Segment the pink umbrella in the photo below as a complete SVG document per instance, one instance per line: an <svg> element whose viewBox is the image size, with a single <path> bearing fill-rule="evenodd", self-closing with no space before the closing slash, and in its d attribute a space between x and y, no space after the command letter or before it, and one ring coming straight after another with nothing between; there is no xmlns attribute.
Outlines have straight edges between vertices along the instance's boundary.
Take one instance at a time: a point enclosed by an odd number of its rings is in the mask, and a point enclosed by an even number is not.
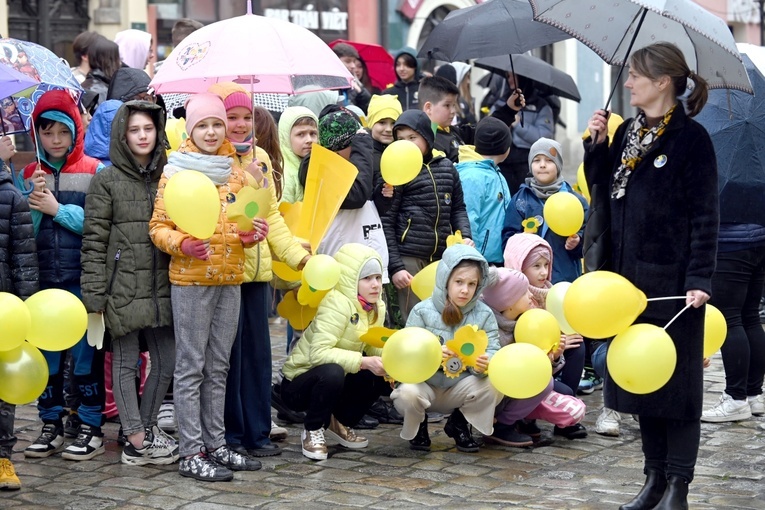
<svg viewBox="0 0 765 510"><path fill-rule="evenodd" d="M352 78L345 66L328 46L317 36L308 30L297 25L278 19L253 15L250 1L246 15L213 23L192 33L170 54L150 84L157 94L170 93L197 93L207 91L210 85L219 82L234 82L242 85L253 93L281 93L290 94L330 89L349 88Z"/></svg>

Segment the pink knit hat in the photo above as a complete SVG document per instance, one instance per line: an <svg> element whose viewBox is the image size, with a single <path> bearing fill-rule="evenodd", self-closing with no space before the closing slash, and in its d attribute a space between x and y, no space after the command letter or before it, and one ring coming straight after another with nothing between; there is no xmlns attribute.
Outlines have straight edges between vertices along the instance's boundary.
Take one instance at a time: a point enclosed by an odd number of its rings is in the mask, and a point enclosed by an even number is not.
<svg viewBox="0 0 765 510"><path fill-rule="evenodd" d="M536 263L539 259L544 258L550 261L552 257L549 248L541 245L535 247L531 250L523 261L521 271L524 271Z"/></svg>
<svg viewBox="0 0 765 510"><path fill-rule="evenodd" d="M529 282L527 278L521 271L505 268L498 268L496 272L497 279L494 285L488 287L483 290L482 297L483 301L491 308L499 312L501 312L509 308L525 295L529 288Z"/></svg>
<svg viewBox="0 0 765 510"><path fill-rule="evenodd" d="M235 107L243 107L251 111L253 107L252 101L246 93L242 92L233 92L226 97L223 102L226 110L227 111Z"/></svg>
<svg viewBox="0 0 765 510"><path fill-rule="evenodd" d="M225 108L222 100L218 95L210 93L200 93L191 96L186 103L186 132L190 134L195 126L201 121L207 118L215 118L221 120L227 127L227 117Z"/></svg>
<svg viewBox="0 0 765 510"><path fill-rule="evenodd" d="M503 255L505 267L520 270L526 269L542 256L548 259L551 268L553 264L553 256L552 249L547 241L538 235L529 233L517 233L510 237L506 243ZM548 279L551 278L552 272L550 269ZM529 262L532 258L534 262Z"/></svg>

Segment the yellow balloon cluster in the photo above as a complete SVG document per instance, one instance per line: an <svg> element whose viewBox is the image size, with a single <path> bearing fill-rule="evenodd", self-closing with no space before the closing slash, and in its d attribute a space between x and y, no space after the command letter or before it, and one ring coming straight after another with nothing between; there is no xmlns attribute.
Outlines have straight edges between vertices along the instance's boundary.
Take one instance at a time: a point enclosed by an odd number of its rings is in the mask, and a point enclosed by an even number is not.
<svg viewBox="0 0 765 510"><path fill-rule="evenodd" d="M23 342L14 349L0 352L0 399L11 404L22 405L35 401L44 391L48 381L48 365L42 353L34 346L27 342Z"/></svg>
<svg viewBox="0 0 765 510"><path fill-rule="evenodd" d="M31 324L31 317L28 309L23 301L15 295L5 292L0 292L0 323L2 326L2 331L0 331L0 351L9 351L17 348L27 337Z"/></svg>
<svg viewBox="0 0 765 510"><path fill-rule="evenodd" d="M715 352L721 348L727 336L727 323L725 318L718 308L706 303L705 312L704 343L703 357L711 357Z"/></svg>
<svg viewBox="0 0 765 510"><path fill-rule="evenodd" d="M385 182L394 186L407 184L413 180L419 173L422 168L423 162L423 156L418 146L408 140L399 140L393 142L383 151L380 162L380 168L382 176Z"/></svg>
<svg viewBox="0 0 765 510"><path fill-rule="evenodd" d="M432 296L435 286L437 269L439 262L436 261L423 268L413 278L410 284L411 289L420 300L424 300Z"/></svg>
<svg viewBox="0 0 765 510"><path fill-rule="evenodd" d="M488 376L493 387L501 393L511 398L522 399L530 398L540 394L549 385L552 375L552 367L549 359L545 353L535 345L524 343L514 343L504 347L494 354L489 363Z"/></svg>
<svg viewBox="0 0 765 510"><path fill-rule="evenodd" d="M396 332L388 338L384 345L382 355L383 366L388 375L398 382L416 384L423 382L433 376L441 365L442 355L441 345L437 337L427 329L416 327L407 327Z"/></svg>
<svg viewBox="0 0 765 510"><path fill-rule="evenodd" d="M582 204L574 194L566 192L558 192L549 197L545 202L543 209L543 215L546 222L550 229L557 234L564 237L568 237L575 234L581 229L584 219L584 212Z"/></svg>
<svg viewBox="0 0 765 510"><path fill-rule="evenodd" d="M609 345L607 356L607 364L609 373L615 382L626 391L637 394L645 394L654 392L663 387L671 378L676 366L677 356L674 344L665 330L657 326L649 324L635 324L618 334Z"/></svg>
<svg viewBox="0 0 765 510"><path fill-rule="evenodd" d="M221 205L218 191L214 183L205 175L198 171L182 170L173 175L167 182L164 192L164 202L167 213L171 220L180 228L194 237L200 239L207 239L212 236L218 223L221 211Z"/></svg>
<svg viewBox="0 0 765 510"><path fill-rule="evenodd" d="M566 319L563 306L565 296L571 284L570 282L559 282L552 286L548 292L546 299L546 309L555 317L562 332L567 335L575 334L576 332Z"/></svg>
<svg viewBox="0 0 765 510"><path fill-rule="evenodd" d="M597 339L609 338L626 330L645 309L647 304L646 296L623 276L609 271L594 271L583 275L576 279L567 290L563 302L563 308L566 320L575 331L586 337Z"/></svg>
<svg viewBox="0 0 765 510"><path fill-rule="evenodd" d="M530 309L522 314L518 318L514 332L516 342L535 345L545 353L548 353L559 345L561 331L557 320L549 311L541 309Z"/></svg>
<svg viewBox="0 0 765 510"><path fill-rule="evenodd" d="M77 296L64 290L58 289L47 289L36 293L27 299L25 303L29 311L31 322L26 339L37 348L49 351L60 351L65 350L73 346L82 339L87 329L88 319L85 307Z"/></svg>

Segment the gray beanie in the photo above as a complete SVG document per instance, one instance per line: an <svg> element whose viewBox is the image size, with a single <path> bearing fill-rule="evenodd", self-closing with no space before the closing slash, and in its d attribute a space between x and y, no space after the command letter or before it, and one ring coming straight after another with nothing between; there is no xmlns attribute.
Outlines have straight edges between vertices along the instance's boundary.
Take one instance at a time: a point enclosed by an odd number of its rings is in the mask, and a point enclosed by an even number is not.
<svg viewBox="0 0 765 510"><path fill-rule="evenodd" d="M372 275L382 275L382 267L380 261L375 258L370 258L365 262L360 271L359 276L359 280L363 279Z"/></svg>
<svg viewBox="0 0 765 510"><path fill-rule="evenodd" d="M562 171L563 164L562 151L561 146L557 141L547 138L540 138L531 146L528 158L529 169L531 168L532 162L536 156L541 154L551 159L555 164L557 168L557 175L560 176Z"/></svg>

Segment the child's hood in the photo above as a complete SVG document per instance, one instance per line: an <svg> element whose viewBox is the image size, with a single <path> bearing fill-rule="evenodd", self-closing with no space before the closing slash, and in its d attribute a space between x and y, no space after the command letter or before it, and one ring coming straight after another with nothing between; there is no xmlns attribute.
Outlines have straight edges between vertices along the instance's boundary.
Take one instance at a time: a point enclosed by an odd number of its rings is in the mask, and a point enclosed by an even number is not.
<svg viewBox="0 0 765 510"><path fill-rule="evenodd" d="M549 264L551 269L553 262L552 258L553 254L552 249L548 242L541 237L535 234L525 233L517 233L510 237L506 244L504 252L504 265L505 267L522 271L523 263L526 258L533 249L539 246L545 247L549 253L550 257ZM553 272L550 269L548 277L549 280Z"/></svg>
<svg viewBox="0 0 765 510"><path fill-rule="evenodd" d="M110 160L111 131L112 122L117 112L123 103L117 100L107 100L100 104L94 114L84 138L85 152L89 156L103 160Z"/></svg>
<svg viewBox="0 0 765 510"><path fill-rule="evenodd" d="M53 90L44 93L40 98L35 106L32 115L35 131L43 113L51 112L51 116L61 119L54 119L67 125L74 128L74 144L67 156L66 160L66 164L78 161L84 156L84 131L79 110L77 105L68 92L61 90ZM32 137L37 149L37 154L44 160L44 152L41 146L37 145L37 135Z"/></svg>
<svg viewBox="0 0 765 510"><path fill-rule="evenodd" d="M419 134L426 140L428 147L432 150L435 145L435 134L433 130L432 124L428 116L423 111L411 109L402 113L395 122L393 128L394 138L398 128L403 127L407 127L415 131Z"/></svg>
<svg viewBox="0 0 765 510"><path fill-rule="evenodd" d="M373 249L367 246L357 243L348 243L339 249L334 256L335 260L340 264L341 272L339 281L335 289L353 302L358 304L358 286L359 276L364 265L371 259L377 260L382 268L382 260L379 254Z"/></svg>
<svg viewBox="0 0 765 510"><path fill-rule="evenodd" d="M444 251L442 258L437 267L435 287L432 296L432 300L435 307L439 312L443 312L446 303L448 279L455 267L461 262L465 260L474 260L479 262L481 275L480 280L473 297L469 303L462 308L463 314L468 312L474 308L483 290L489 282L489 266L485 258L474 248L464 244L455 244Z"/></svg>
<svg viewBox="0 0 765 510"><path fill-rule="evenodd" d="M139 68L127 67L123 67L116 71L110 83L107 93L107 99L115 99L124 102L136 97L139 94L148 92L151 79L146 72Z"/></svg>
<svg viewBox="0 0 765 510"><path fill-rule="evenodd" d="M396 62L401 55L407 54L413 57L416 63L415 74L415 81L420 74L420 63L417 57L417 52L414 48L406 46L400 49L394 56L394 71L395 73ZM396 74L396 75L398 79L398 75Z"/></svg>
<svg viewBox="0 0 765 510"><path fill-rule="evenodd" d="M151 117L157 132L157 139L151 161L146 170L158 179L167 161L165 146L166 137L165 130L165 116L161 106L145 101L128 101L117 111L112 125L110 154L112 162L124 170L133 169L136 173L140 173L140 167L127 144L126 137L129 115L137 111L146 113Z"/></svg>
<svg viewBox="0 0 765 510"><path fill-rule="evenodd" d="M283 111L280 117L278 125L279 142L285 164L285 168L291 168L297 171L300 164L300 159L292 150L290 135L292 129L295 123L301 118L308 117L313 119L318 129L318 118L309 108L302 106L290 106Z"/></svg>

